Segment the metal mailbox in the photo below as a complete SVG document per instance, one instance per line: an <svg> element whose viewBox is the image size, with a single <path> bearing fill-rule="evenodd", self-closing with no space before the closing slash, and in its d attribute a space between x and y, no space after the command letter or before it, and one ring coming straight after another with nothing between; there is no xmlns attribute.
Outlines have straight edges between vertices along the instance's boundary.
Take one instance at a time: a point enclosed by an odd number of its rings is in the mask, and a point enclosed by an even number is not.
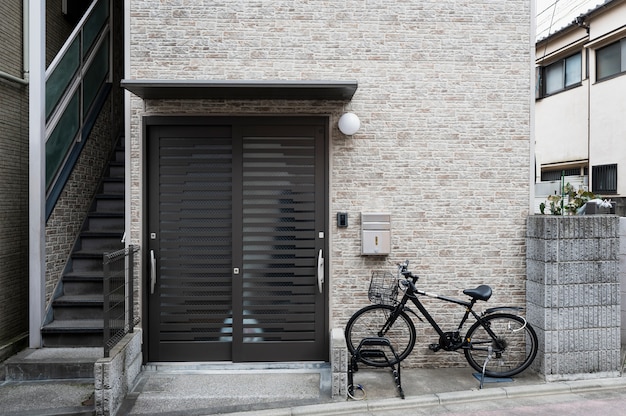
<svg viewBox="0 0 626 416"><path fill-rule="evenodd" d="M390 254L391 242L391 214L387 213L361 213L362 239L362 255L386 255Z"/></svg>

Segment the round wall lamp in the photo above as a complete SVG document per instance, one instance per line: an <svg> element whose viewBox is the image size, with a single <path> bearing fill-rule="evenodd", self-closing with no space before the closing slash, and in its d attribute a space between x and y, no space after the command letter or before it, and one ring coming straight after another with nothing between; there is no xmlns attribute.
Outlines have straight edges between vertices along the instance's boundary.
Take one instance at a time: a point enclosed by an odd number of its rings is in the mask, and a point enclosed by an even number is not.
<svg viewBox="0 0 626 416"><path fill-rule="evenodd" d="M338 122L338 127L341 132L346 135L352 135L358 131L360 127L360 121L357 115L353 113L344 113L340 118Z"/></svg>

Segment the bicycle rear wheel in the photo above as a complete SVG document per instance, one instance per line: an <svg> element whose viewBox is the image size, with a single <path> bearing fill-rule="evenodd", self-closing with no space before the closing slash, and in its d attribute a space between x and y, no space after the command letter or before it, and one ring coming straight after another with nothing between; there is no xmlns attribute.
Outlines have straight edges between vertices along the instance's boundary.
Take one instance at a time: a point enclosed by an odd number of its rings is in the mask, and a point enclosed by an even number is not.
<svg viewBox="0 0 626 416"><path fill-rule="evenodd" d="M485 366L485 375L491 377L509 377L524 371L532 362L537 354L538 342L535 331L525 319L519 316L505 313L497 313L482 318L482 323L494 334L495 339L478 320L467 332L466 339L470 345L463 351L468 362L475 370L482 372L491 346L492 356Z"/></svg>
<svg viewBox="0 0 626 416"><path fill-rule="evenodd" d="M345 331L347 346L351 354L354 354L363 339L369 337L383 337L388 339L399 358L399 360L392 356L392 354L387 354L389 362L383 357L375 357L361 356L361 361L366 364L377 367L383 367L396 364L408 356L414 347L416 340L416 334L415 327L411 319L405 312L401 312L396 319L389 327L388 322L395 308L388 305L377 304L368 306L356 312L350 319L347 324ZM388 330L384 330L387 326Z"/></svg>

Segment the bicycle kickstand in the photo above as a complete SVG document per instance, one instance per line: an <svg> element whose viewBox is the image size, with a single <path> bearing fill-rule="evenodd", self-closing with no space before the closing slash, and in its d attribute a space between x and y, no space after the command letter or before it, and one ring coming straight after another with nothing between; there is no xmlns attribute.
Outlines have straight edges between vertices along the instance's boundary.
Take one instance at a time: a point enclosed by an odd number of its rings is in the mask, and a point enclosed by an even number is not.
<svg viewBox="0 0 626 416"><path fill-rule="evenodd" d="M483 365L480 383L479 389L482 389L485 375L486 367L489 361L491 360L493 351L492 346L488 346L488 352L487 356Z"/></svg>

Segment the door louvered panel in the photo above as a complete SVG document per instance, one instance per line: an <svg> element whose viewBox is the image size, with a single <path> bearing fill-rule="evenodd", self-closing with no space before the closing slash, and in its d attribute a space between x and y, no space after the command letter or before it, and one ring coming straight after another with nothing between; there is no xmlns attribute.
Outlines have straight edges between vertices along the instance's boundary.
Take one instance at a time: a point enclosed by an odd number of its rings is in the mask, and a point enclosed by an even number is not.
<svg viewBox="0 0 626 416"><path fill-rule="evenodd" d="M315 164L315 137L249 137L243 137L243 292L244 342L314 341L315 335L316 269ZM246 338L245 334L255 334Z"/></svg>
<svg viewBox="0 0 626 416"><path fill-rule="evenodd" d="M271 361L326 360L328 347L326 296L318 290L318 256L326 246L324 238L326 212L325 157L325 118L245 118L219 118L226 121L218 125L210 122L205 125L192 120L192 125L161 125L148 127L149 175L149 216L150 250L155 252L157 278L154 294L148 294L149 324L149 361Z"/></svg>
<svg viewBox="0 0 626 416"><path fill-rule="evenodd" d="M155 292L159 326L153 336L158 336L158 358L170 360L191 360L206 359L209 345L222 342L231 330L232 314L232 146L230 128L217 127L211 128L181 127L161 127L158 131L158 167L150 172L159 176L156 195L158 210L158 256L157 265L158 281ZM230 348L213 348L215 359L231 359Z"/></svg>

